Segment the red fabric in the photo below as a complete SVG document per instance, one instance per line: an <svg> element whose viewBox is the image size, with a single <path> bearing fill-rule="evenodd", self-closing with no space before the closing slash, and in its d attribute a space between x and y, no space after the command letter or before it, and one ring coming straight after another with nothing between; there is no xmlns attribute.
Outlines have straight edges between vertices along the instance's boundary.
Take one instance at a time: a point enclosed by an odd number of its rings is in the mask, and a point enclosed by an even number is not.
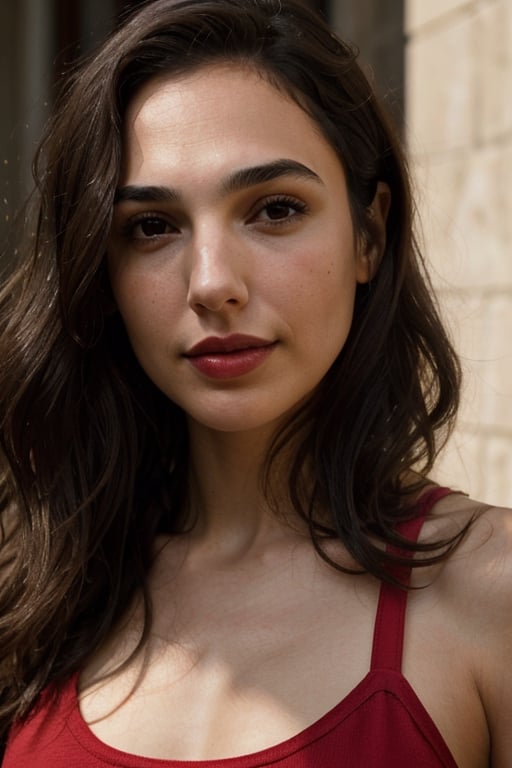
<svg viewBox="0 0 512 768"><path fill-rule="evenodd" d="M82 719L79 711L76 690L77 677L73 678L60 692L54 705L47 693L29 721L13 730L2 768L106 768L114 766L125 768L258 768L398 768L458 768L438 730L411 687L401 673L403 631L407 592L383 585L380 595L375 628L371 670L347 697L319 720L296 736L276 746L251 755L230 759L190 762L152 759L134 756L109 747L96 738ZM424 518L436 501L449 492L445 489L435 489L423 498L417 519L400 527L401 533L408 538L416 538Z"/></svg>

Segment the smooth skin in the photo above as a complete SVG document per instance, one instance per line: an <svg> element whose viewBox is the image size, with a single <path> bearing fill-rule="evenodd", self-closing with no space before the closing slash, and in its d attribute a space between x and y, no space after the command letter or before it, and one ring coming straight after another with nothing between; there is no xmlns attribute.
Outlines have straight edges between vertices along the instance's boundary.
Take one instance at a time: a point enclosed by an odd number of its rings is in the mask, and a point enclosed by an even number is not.
<svg viewBox="0 0 512 768"><path fill-rule="evenodd" d="M151 757L201 761L258 751L295 735L337 704L368 672L379 583L368 577L356 578L333 571L315 555L307 533L293 519L284 488L273 489L282 503L279 516L269 511L257 478L274 429L311 393L342 348L350 328L356 285L369 280L382 254L389 193L380 184L371 210L380 234L371 244L354 236L343 167L316 125L298 105L248 67L215 65L178 79L154 79L138 94L127 115L124 164L110 241L109 266L113 293L137 357L153 381L186 412L190 431L192 503L199 522L190 535L159 541L149 583L156 611L143 665L140 656L120 674L96 685L94 679L124 659L137 638L140 607L137 603L104 648L91 659L82 676L81 712L97 737L121 750ZM512 555L511 513L490 508L481 514L457 553L440 568L415 573L415 582L431 586L409 596L403 671L441 731L460 768L483 768L512 766ZM249 333L274 344L263 364L243 376L220 381L204 375L191 364L186 351L206 337ZM423 539L453 534L480 506L458 494L437 503L434 518L424 526ZM340 543L332 543L331 554L347 565L351 564Z"/></svg>
<svg viewBox="0 0 512 768"><path fill-rule="evenodd" d="M321 139L307 115L254 74L242 76L228 68L207 74L202 72L180 81L156 81L145 89L133 105L128 118L127 152L119 197L126 198L116 206L110 258L113 290L136 354L149 376L173 400L183 408L201 432L268 430L312 391L339 353L350 329L356 284L368 280L369 252L356 247L343 170L332 147ZM205 337L250 334L277 344L266 364L250 375L217 383L198 375L184 354ZM286 169L293 161L297 170L282 173L267 183L254 184L255 169L269 166ZM160 188L161 201L139 202L128 199L147 194L147 186Z"/></svg>

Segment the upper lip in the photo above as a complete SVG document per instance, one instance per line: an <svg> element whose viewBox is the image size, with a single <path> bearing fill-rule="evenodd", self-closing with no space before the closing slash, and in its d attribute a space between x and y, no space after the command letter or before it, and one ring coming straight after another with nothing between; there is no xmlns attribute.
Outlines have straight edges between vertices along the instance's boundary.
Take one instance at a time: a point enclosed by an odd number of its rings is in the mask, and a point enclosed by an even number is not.
<svg viewBox="0 0 512 768"><path fill-rule="evenodd" d="M266 346L270 346L273 342L265 339L249 335L239 334L233 334L226 337L209 337L199 342L184 353L186 357L191 357L219 353L227 353L245 349L258 348Z"/></svg>

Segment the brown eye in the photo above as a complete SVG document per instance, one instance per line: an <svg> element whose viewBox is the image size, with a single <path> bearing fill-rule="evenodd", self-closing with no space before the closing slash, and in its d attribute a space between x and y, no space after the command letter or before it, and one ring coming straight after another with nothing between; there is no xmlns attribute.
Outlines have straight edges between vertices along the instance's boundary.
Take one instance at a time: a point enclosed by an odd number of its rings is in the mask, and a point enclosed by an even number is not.
<svg viewBox="0 0 512 768"><path fill-rule="evenodd" d="M133 229L133 236L140 238L153 238L169 234L172 230L172 228L167 222L160 218L156 217L148 217L136 223Z"/></svg>
<svg viewBox="0 0 512 768"><path fill-rule="evenodd" d="M265 210L267 218L271 220L279 220L288 218L296 212L294 208L286 203L281 203L277 202L266 205Z"/></svg>
<svg viewBox="0 0 512 768"><path fill-rule="evenodd" d="M263 223L276 224L285 224L293 221L307 212L307 206L302 202L294 198L284 197L280 197L271 198L261 203L255 216L254 221Z"/></svg>

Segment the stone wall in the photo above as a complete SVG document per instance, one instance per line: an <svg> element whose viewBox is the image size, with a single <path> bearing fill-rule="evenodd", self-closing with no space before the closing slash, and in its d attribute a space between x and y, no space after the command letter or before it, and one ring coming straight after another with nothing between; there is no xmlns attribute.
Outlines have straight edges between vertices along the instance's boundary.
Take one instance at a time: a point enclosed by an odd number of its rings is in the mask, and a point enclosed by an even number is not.
<svg viewBox="0 0 512 768"><path fill-rule="evenodd" d="M406 29L408 36L406 59L407 131L417 189L425 250L442 306L463 359L465 375L464 400L459 425L440 462L437 479L466 490L476 497L497 504L512 505L512 0L406 0Z"/></svg>

